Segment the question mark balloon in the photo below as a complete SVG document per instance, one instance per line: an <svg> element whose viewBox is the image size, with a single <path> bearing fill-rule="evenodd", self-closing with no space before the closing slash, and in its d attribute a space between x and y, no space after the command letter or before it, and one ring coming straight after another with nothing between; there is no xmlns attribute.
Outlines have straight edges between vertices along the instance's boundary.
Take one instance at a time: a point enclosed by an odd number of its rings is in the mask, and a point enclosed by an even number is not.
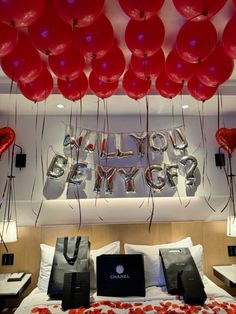
<svg viewBox="0 0 236 314"><path fill-rule="evenodd" d="M184 168L185 178L185 183L187 187L192 187L194 184L196 180L196 179L194 176L195 169L196 169L198 164L197 160L194 156L188 155L190 156L183 156L179 162L180 166L181 166Z"/></svg>

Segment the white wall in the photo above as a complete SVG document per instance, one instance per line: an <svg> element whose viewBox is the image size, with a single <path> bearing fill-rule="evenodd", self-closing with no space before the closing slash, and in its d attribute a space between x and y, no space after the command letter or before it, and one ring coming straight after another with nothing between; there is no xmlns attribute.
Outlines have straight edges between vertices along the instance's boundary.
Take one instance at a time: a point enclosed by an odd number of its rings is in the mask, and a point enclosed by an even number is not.
<svg viewBox="0 0 236 314"><path fill-rule="evenodd" d="M79 201L66 198L66 183L62 180L57 180L47 186L46 195L54 196L54 200L44 200L42 211L39 220L38 224L69 223L74 223L79 221L78 209L80 204L82 212L82 223L114 223L143 222L149 219L152 208L153 200L155 204L154 221L213 220L220 220L226 218L229 212L229 206L221 215L220 211L229 197L229 191L223 169L219 169L215 165L214 155L218 152L218 145L215 139L215 133L218 128L217 117L210 116L204 118L204 132L206 136L206 147L203 147L199 117L193 117L185 116L185 128L184 132L189 145L187 154L192 154L198 159L198 170L196 174L198 185L195 193L185 187L184 177L178 176L178 192L166 188L160 193L156 193L154 199L148 197L148 187L143 183L141 170L135 181L136 193L131 195L125 193L123 180L116 174L112 195L104 195L99 199L93 191L94 181L94 164L96 160L96 155L82 155L91 169L90 176L80 192L82 198L86 195L85 199ZM16 143L22 147L27 156L26 168L21 170L14 168L16 197L17 203L17 216L19 225L33 225L36 217L32 210L38 211L42 196L42 192L45 187L42 178L41 155L43 159L45 175L47 168L47 158L49 164L54 154L50 145L56 153L63 153L63 141L65 133L65 125L69 123L70 117L58 116L46 116L43 138L41 134L43 117L39 116L37 129L35 116L18 116L16 126L14 117L10 116L10 125L16 132ZM146 117L142 117L141 124L138 116L109 116L109 132L125 132L125 148L136 151L135 142L128 137L128 133L146 130ZM176 127L182 125L182 117L173 116L165 117L156 115L149 117L149 130L161 130ZM96 116L82 117L81 127L97 130L104 130L104 122L106 118L99 116L98 123ZM3 190L9 168L7 151L0 160L0 196ZM109 164L126 167L138 163L142 170L147 161L141 161L137 154L135 159L114 160ZM151 158L151 164L170 162L167 152L163 154L163 159L152 153ZM224 123L227 128L235 128L235 117L224 117ZM215 214L205 202L204 196L211 197L209 201L216 211ZM7 117L0 117L0 127L7 126ZM203 161L207 161L207 166L203 184ZM74 116L72 122L73 126L81 120ZM235 174L235 152L232 159L233 169ZM33 183L36 182L32 199L31 196ZM223 120L219 127L223 127ZM38 161L36 165L36 154ZM204 157L207 152L207 159ZM56 193L59 197L55 198Z"/></svg>

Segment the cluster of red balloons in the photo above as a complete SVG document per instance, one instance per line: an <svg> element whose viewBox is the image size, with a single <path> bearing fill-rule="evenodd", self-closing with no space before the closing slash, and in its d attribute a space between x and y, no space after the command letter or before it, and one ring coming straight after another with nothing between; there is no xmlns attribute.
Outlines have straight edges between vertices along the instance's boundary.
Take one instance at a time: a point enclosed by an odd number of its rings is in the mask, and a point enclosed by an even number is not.
<svg viewBox="0 0 236 314"><path fill-rule="evenodd" d="M0 0L0 30L1 34L0 43L0 53L2 69L9 78L17 83L23 95L33 101L41 101L47 98L53 88L52 72L57 78L57 86L63 96L74 101L79 99L85 95L89 85L96 95L103 98L111 96L118 86L118 81L124 70L126 65L123 53L114 42L114 33L112 25L109 20L103 13L105 0L76 0L72 1L66 0ZM89 80L83 71L85 67L85 60L91 62L92 71Z"/></svg>
<svg viewBox="0 0 236 314"><path fill-rule="evenodd" d="M98 97L107 98L114 94L118 87L119 81L123 73L122 84L124 90L128 96L134 99L140 99L148 93L153 79L158 93L164 97L171 98L180 93L185 82L191 95L196 99L205 101L214 95L218 86L230 77L233 70L233 59L236 59L236 38L234 34L236 27L236 15L229 20L224 30L221 42L218 41L216 29L210 19L215 14L225 5L226 0L172 0L177 11L187 20L177 34L175 46L166 58L162 49L165 36L165 30L163 22L157 14L165 0L119 0L120 7L130 18L125 30L125 43L131 52L131 56L128 68L124 74L126 63L122 50L115 43L113 27L110 21L104 14L104 0L0 0L0 55L2 69L9 78L17 83L23 95L33 101L41 101L47 98L53 88L52 72L57 78L57 86L62 95L66 98L74 101L79 99L85 95L89 87ZM87 63L92 67L88 79L84 72ZM232 0L235 7L236 1Z"/></svg>
<svg viewBox="0 0 236 314"><path fill-rule="evenodd" d="M232 17L226 26L223 35L221 43L218 42L217 33L214 25L209 19L221 9L225 4L227 0L201 0L197 1L187 0L173 0L173 3L178 12L187 19L179 31L176 39L175 46L169 53L166 59L161 48L164 38L165 32L163 24L156 14L157 10L162 6L163 1L153 0L142 2L138 2L134 0L119 0L121 6L126 14L130 16L131 20L127 24L125 35L125 40L128 47L132 53L129 70L125 74L123 80L123 88L130 97L137 99L143 97L148 91L151 85L147 80L155 79L155 86L159 94L167 98L172 98L181 92L185 81L189 92L195 99L204 101L210 98L215 94L217 87L229 78L233 70L233 61L236 57L236 39L234 33L236 26L236 16ZM146 83L141 81L146 79Z"/></svg>

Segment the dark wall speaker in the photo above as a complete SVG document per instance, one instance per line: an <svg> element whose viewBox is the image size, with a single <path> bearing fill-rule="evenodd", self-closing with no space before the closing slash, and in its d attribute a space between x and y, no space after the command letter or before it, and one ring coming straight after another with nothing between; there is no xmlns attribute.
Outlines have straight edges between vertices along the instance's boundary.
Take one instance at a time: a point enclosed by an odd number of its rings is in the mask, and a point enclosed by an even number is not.
<svg viewBox="0 0 236 314"><path fill-rule="evenodd" d="M219 154L215 154L215 163L217 167L224 167L225 165L225 155L223 154L217 153Z"/></svg>
<svg viewBox="0 0 236 314"><path fill-rule="evenodd" d="M25 168L26 166L26 154L16 154L15 165L16 168Z"/></svg>

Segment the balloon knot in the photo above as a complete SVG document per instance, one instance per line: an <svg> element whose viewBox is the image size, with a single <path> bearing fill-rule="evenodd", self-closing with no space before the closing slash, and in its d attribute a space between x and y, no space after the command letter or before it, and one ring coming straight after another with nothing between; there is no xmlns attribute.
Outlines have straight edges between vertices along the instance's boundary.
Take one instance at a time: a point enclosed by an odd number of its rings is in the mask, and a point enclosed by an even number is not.
<svg viewBox="0 0 236 314"><path fill-rule="evenodd" d="M78 25L78 19L77 18L73 18L72 23L73 27Z"/></svg>

